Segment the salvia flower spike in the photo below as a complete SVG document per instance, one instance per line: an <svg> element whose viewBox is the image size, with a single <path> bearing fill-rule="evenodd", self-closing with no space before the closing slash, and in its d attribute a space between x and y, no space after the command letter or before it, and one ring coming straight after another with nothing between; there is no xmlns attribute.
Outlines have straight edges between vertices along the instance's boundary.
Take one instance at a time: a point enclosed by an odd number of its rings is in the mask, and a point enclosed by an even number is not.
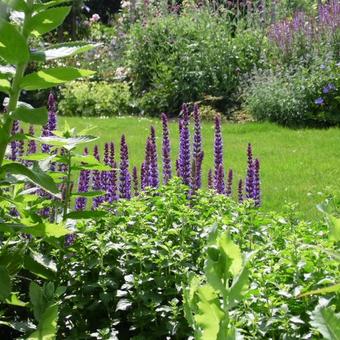
<svg viewBox="0 0 340 340"><path fill-rule="evenodd" d="M122 135L121 139L120 148L120 164L119 168L120 172L119 181L120 179L119 186L119 194L120 198L126 199L130 199L131 197L131 179L129 171L129 164L128 147L126 142L125 135Z"/></svg>
<svg viewBox="0 0 340 340"><path fill-rule="evenodd" d="M163 137L162 147L163 165L163 184L167 184L169 180L170 180L172 175L171 158L171 147L170 143L169 132L168 119L165 113L162 113L162 117Z"/></svg>

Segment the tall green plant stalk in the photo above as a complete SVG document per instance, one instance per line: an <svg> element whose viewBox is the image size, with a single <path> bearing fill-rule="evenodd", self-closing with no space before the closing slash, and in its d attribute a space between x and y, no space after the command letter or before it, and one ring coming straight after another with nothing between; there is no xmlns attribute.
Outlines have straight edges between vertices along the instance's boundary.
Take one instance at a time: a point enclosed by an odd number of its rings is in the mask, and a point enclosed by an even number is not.
<svg viewBox="0 0 340 340"><path fill-rule="evenodd" d="M16 70L15 75L12 82L9 97L9 101L8 106L4 115L4 121L2 131L3 136L0 140L0 167L2 166L5 154L9 140L11 135L11 131L13 123L11 116L11 112L13 112L17 107L21 92L20 84L24 76L28 63L20 63L16 65ZM28 9L27 9L22 27L21 33L24 38L26 43L28 43L28 32L27 28L28 24L32 17L32 10L33 0L27 0Z"/></svg>

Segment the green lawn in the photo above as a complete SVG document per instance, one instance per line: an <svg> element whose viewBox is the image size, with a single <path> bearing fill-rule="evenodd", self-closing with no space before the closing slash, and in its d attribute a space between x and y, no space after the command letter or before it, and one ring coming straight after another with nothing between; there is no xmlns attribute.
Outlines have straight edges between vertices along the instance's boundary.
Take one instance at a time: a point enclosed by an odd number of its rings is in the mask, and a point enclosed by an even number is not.
<svg viewBox="0 0 340 340"><path fill-rule="evenodd" d="M302 213L307 216L313 218L317 217L318 213L315 207L320 200L319 192L324 192L327 187L340 194L340 129L335 128L324 130L309 129L301 130L292 130L268 123L231 124L226 123L223 126L225 164L227 168L232 167L237 179L245 176L246 166L246 151L247 143L252 142L254 149L254 153L261 161L261 168L264 209L281 210L286 202L297 202ZM106 141L114 141L118 149L121 134L125 133L129 147L130 164L140 166L144 156L144 150L145 140L149 132L150 125L154 125L157 132L157 139L161 144L161 121L144 118L126 117L118 117L109 119L89 118L67 118L68 123L79 130L91 126L95 126L93 133L101 137L98 143L102 147ZM205 185L208 170L213 164L213 123L208 122L203 124L204 149L205 153L203 174ZM171 125L172 151L173 161L177 158L178 142L178 125L174 121ZM65 118L60 118L61 127Z"/></svg>

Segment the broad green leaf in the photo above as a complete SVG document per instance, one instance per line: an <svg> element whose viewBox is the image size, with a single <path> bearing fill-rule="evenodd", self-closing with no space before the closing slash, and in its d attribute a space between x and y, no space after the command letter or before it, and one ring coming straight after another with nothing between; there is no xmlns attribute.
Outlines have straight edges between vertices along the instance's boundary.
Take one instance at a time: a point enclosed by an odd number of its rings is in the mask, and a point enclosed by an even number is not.
<svg viewBox="0 0 340 340"><path fill-rule="evenodd" d="M97 46L83 42L72 42L70 43L58 44L50 46L43 50L36 50L31 53L31 61L37 61L44 62L50 60L72 56L91 50Z"/></svg>
<svg viewBox="0 0 340 340"><path fill-rule="evenodd" d="M47 108L43 107L34 109L27 108L26 106L20 105L19 105L16 110L12 113L12 119L17 120L24 121L22 122L38 125L42 125L42 126L46 124L48 120L48 113Z"/></svg>
<svg viewBox="0 0 340 340"><path fill-rule="evenodd" d="M71 7L57 7L55 8L50 8L38 13L33 16L29 22L27 29L28 31L37 36L47 33L53 30L62 24L70 12Z"/></svg>
<svg viewBox="0 0 340 340"><path fill-rule="evenodd" d="M71 149L76 146L80 144L88 143L98 139L98 137L92 136L84 136L72 137L68 138L55 136L48 136L46 137L32 137L30 138L40 142L46 144L59 147L63 147L67 149Z"/></svg>
<svg viewBox="0 0 340 340"><path fill-rule="evenodd" d="M13 25L6 21L0 18L0 55L7 63L11 64L15 64L26 63L29 59L29 50L26 42L22 35L18 31Z"/></svg>
<svg viewBox="0 0 340 340"><path fill-rule="evenodd" d="M70 67L59 67L43 70L26 75L23 79L20 85L22 89L30 91L34 90L50 88L81 77L85 77L93 75L95 72L88 70L78 69Z"/></svg>
<svg viewBox="0 0 340 340"><path fill-rule="evenodd" d="M7 270L4 266L0 266L0 300L4 300L8 298L10 296L12 287L11 286L11 280L9 274Z"/></svg>
<svg viewBox="0 0 340 340"><path fill-rule="evenodd" d="M5 267L8 271L9 274L12 275L16 273L22 268L23 262L23 258L25 250L25 247L21 246L20 247L18 246L19 247L14 247L2 249L1 253L0 254L0 266L1 266ZM1 231L1 227L0 225L0 229Z"/></svg>
<svg viewBox="0 0 340 340"><path fill-rule="evenodd" d="M300 295L297 297L303 297L313 295L319 295L331 293L338 292L340 292L340 283L338 283L330 286L318 289L307 292Z"/></svg>
<svg viewBox="0 0 340 340"><path fill-rule="evenodd" d="M105 217L107 214L107 212L103 211L94 211L90 210L92 211L77 211L71 212L66 215L66 218L71 219L93 219Z"/></svg>
<svg viewBox="0 0 340 340"><path fill-rule="evenodd" d="M35 153L37 154L32 154L20 157L24 160L36 161L40 161L45 160L50 157L50 155L46 153Z"/></svg>
<svg viewBox="0 0 340 340"><path fill-rule="evenodd" d="M33 252L32 251L31 255L26 255L24 259L24 268L28 270L32 273L44 279L51 280L55 278L55 275L57 271L56 264L45 256L41 254Z"/></svg>
<svg viewBox="0 0 340 340"><path fill-rule="evenodd" d="M325 339L330 340L340 340L340 317L335 314L333 310L329 307L321 306L317 306L313 312L311 316L311 325L317 329L322 335Z"/></svg>
<svg viewBox="0 0 340 340"><path fill-rule="evenodd" d="M233 281L232 285L230 288L228 305L229 303L229 308L232 308L241 298L248 286L248 269L244 266L238 276L235 277Z"/></svg>
<svg viewBox="0 0 340 340"><path fill-rule="evenodd" d="M198 339L207 340L216 339L219 332L220 327L220 323L224 316L224 313L221 309L219 305L219 300L213 288L209 285L204 285L198 289L198 295L200 300L198 303L198 314L194 317L197 324L200 327L201 333Z"/></svg>
<svg viewBox="0 0 340 340"><path fill-rule="evenodd" d="M42 3L38 3L33 5L33 9L34 11L38 11L50 8L58 5L72 2L72 0L53 0L48 2Z"/></svg>
<svg viewBox="0 0 340 340"><path fill-rule="evenodd" d="M44 312L41 317L39 322L38 329L27 338L29 340L52 340L56 339L57 326L58 316L58 308L57 304L53 304L48 307Z"/></svg>
<svg viewBox="0 0 340 340"><path fill-rule="evenodd" d="M46 303L45 303L43 294L43 290L39 285L32 281L29 288L29 292L30 302L32 305L35 319L39 322L44 311L46 307Z"/></svg>
<svg viewBox="0 0 340 340"><path fill-rule="evenodd" d="M329 238L331 241L338 242L340 241L340 219L330 215L329 218L330 221L329 226Z"/></svg>
<svg viewBox="0 0 340 340"><path fill-rule="evenodd" d="M238 245L235 244L226 233L222 233L219 244L221 249L223 249L224 252L227 257L232 260L232 262L230 267L230 271L233 276L235 276L239 274L242 268L243 259L242 256L241 251Z"/></svg>
<svg viewBox="0 0 340 340"><path fill-rule="evenodd" d="M10 82L6 79L0 79L0 92L2 92L8 95L9 95L11 86Z"/></svg>
<svg viewBox="0 0 340 340"><path fill-rule="evenodd" d="M30 234L37 237L51 237L58 238L66 235L71 232L61 224L43 223L39 223L31 225L26 225L22 223L0 223L0 231L5 232L18 232Z"/></svg>
<svg viewBox="0 0 340 340"><path fill-rule="evenodd" d="M9 163L4 165L0 169L0 171L9 173L12 175L20 175L26 177L30 181L42 188L48 192L56 196L59 192L59 190L51 177L44 172L40 170L38 166L35 163L32 171L23 165L18 163Z"/></svg>
<svg viewBox="0 0 340 340"><path fill-rule="evenodd" d="M195 326L193 314L197 313L197 308L195 299L197 290L199 288L201 281L199 277L194 274L190 272L188 275L188 287L183 286L183 305L184 313L185 317L189 324L192 328L195 328Z"/></svg>
<svg viewBox="0 0 340 340"><path fill-rule="evenodd" d="M6 298L6 303L10 305L21 307L25 307L29 304L26 302L24 302L20 300L16 294L12 293L10 297L7 300Z"/></svg>

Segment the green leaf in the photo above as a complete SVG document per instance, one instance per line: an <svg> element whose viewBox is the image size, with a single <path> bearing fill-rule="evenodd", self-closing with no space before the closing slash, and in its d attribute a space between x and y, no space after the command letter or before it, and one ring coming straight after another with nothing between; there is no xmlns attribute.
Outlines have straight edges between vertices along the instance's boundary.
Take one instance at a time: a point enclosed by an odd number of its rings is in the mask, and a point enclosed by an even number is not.
<svg viewBox="0 0 340 340"><path fill-rule="evenodd" d="M97 197L105 195L105 192L103 191L93 191L91 192L82 192L72 193L71 195L75 197Z"/></svg>
<svg viewBox="0 0 340 340"><path fill-rule="evenodd" d="M26 63L29 59L29 50L26 42L24 38L17 30L13 25L2 19L0 19L0 55L7 63L11 64L15 64Z"/></svg>
<svg viewBox="0 0 340 340"><path fill-rule="evenodd" d="M331 241L338 242L340 241L340 218L337 218L333 216L329 215L329 221L330 219L329 228L329 238Z"/></svg>
<svg viewBox="0 0 340 340"><path fill-rule="evenodd" d="M53 304L46 309L42 315L38 326L38 329L27 338L29 340L52 340L56 339L57 326L58 316L58 308L57 304Z"/></svg>
<svg viewBox="0 0 340 340"><path fill-rule="evenodd" d="M333 310L329 307L321 306L317 306L313 312L311 316L311 325L317 329L322 335L325 339L332 340L340 340L340 317L335 314Z"/></svg>
<svg viewBox="0 0 340 340"><path fill-rule="evenodd" d="M97 46L83 42L69 42L71 43L58 44L50 46L46 49L42 50L38 50L31 52L31 61L37 61L44 62L50 60L72 56L91 50Z"/></svg>
<svg viewBox="0 0 340 340"><path fill-rule="evenodd" d="M8 298L10 296L12 287L11 286L11 280L8 272L6 268L2 266L0 266L0 300L4 300Z"/></svg>
<svg viewBox="0 0 340 340"><path fill-rule="evenodd" d="M24 259L24 268L28 270L32 273L44 279L50 280L54 280L57 270L57 268L55 262L51 260L42 254L37 253L32 251L30 255L26 255Z"/></svg>
<svg viewBox="0 0 340 340"><path fill-rule="evenodd" d="M248 269L244 266L238 276L235 277L229 292L229 299L228 304L229 302L229 308L231 308L238 303L248 286Z"/></svg>
<svg viewBox="0 0 340 340"><path fill-rule="evenodd" d="M10 163L3 165L0 169L0 171L6 172L15 175L20 175L26 177L27 179L48 192L58 197L59 191L55 183L52 178L40 169L37 164L34 164L33 170L29 169L23 165L18 163Z"/></svg>
<svg viewBox="0 0 340 340"><path fill-rule="evenodd" d="M71 7L57 7L55 8L50 8L40 12L34 15L29 22L27 29L29 33L30 31L33 35L38 36L47 33L53 30L62 24L70 12Z"/></svg>
<svg viewBox="0 0 340 340"><path fill-rule="evenodd" d="M23 0L1 0L7 5L14 10L19 11L27 11L28 9L28 7L25 1Z"/></svg>
<svg viewBox="0 0 340 340"><path fill-rule="evenodd" d="M29 304L26 302L24 302L20 300L16 294L12 293L10 297L7 300L6 298L6 303L10 305L21 307L25 307Z"/></svg>
<svg viewBox="0 0 340 340"><path fill-rule="evenodd" d="M72 0L53 0L48 2L35 4L33 6L33 10L35 11L39 11L41 10L50 8L58 5L72 2Z"/></svg>
<svg viewBox="0 0 340 340"><path fill-rule="evenodd" d="M39 322L43 313L44 309L46 308L46 304L44 300L43 291L43 290L39 285L34 282L31 282L29 289L29 293L30 301L32 305L35 319Z"/></svg>
<svg viewBox="0 0 340 340"><path fill-rule="evenodd" d="M307 292L300 295L297 297L303 297L313 295L319 295L331 293L338 292L340 292L340 283L338 283L330 286L318 289Z"/></svg>
<svg viewBox="0 0 340 340"><path fill-rule="evenodd" d="M34 108L31 109L26 106L20 105L19 105L15 111L12 114L11 118L15 120L19 120L28 123L42 126L46 124L48 120L48 112L46 108L44 107L34 109Z"/></svg>
<svg viewBox="0 0 340 340"><path fill-rule="evenodd" d="M198 303L198 314L194 318L201 331L201 336L197 339L207 340L216 339L219 332L220 327L220 323L224 316L224 313L220 307L218 298L213 288L209 285L205 285L197 289L198 295L200 300Z"/></svg>
<svg viewBox="0 0 340 340"><path fill-rule="evenodd" d="M85 77L93 75L95 72L88 70L78 69L70 67L56 67L58 68L53 68L39 71L34 73L29 74L24 77L20 85L22 89L30 91L34 90L50 88L63 83L74 80L81 77Z"/></svg>
<svg viewBox="0 0 340 340"><path fill-rule="evenodd" d="M24 160L35 161L40 161L45 160L50 157L50 155L46 153L35 153L37 154L32 154L25 156L20 157Z"/></svg>
<svg viewBox="0 0 340 340"><path fill-rule="evenodd" d="M71 149L76 146L80 144L88 143L98 139L98 137L92 136L82 136L66 138L62 137L54 136L49 136L45 137L32 137L30 138L38 141L42 143L52 145L52 146L63 147L67 149ZM84 162L86 162L85 159Z"/></svg>
<svg viewBox="0 0 340 340"><path fill-rule="evenodd" d="M66 218L73 219L93 219L105 217L107 214L107 212L103 211L94 211L90 210L92 211L77 211L71 212L66 215Z"/></svg>
<svg viewBox="0 0 340 340"><path fill-rule="evenodd" d="M0 92L2 92L8 95L9 95L11 87L11 86L10 82L6 79L0 79Z"/></svg>

